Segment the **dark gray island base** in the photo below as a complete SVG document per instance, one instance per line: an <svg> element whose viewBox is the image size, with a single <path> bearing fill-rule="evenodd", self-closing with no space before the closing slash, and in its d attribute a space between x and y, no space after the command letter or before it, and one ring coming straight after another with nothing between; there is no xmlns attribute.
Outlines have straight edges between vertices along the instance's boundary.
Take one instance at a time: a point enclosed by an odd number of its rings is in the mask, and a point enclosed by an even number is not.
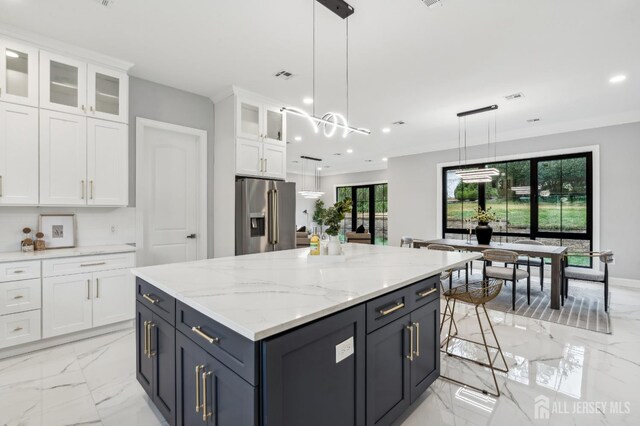
<svg viewBox="0 0 640 426"><path fill-rule="evenodd" d="M253 341L211 319L137 277L136 361L137 379L170 425L262 426L295 426L388 425L397 419L440 375L439 328L439 275L406 286L379 297L263 340Z"/></svg>

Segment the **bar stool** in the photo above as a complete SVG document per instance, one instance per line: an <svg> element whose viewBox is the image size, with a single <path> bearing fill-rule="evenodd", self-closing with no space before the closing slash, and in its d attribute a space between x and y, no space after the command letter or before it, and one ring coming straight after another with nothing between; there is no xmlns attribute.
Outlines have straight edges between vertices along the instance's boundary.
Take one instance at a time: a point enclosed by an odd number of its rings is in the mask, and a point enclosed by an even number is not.
<svg viewBox="0 0 640 426"><path fill-rule="evenodd" d="M445 298L445 309L441 312L440 335L442 336L443 329L445 325L448 321L452 321L452 325L455 330L451 336L456 336L458 333L458 329L455 320L452 315L452 309L450 304L449 299ZM453 269L446 271L442 272L440 277L441 291L441 295L444 295L446 291L444 287L444 282L448 280L453 274ZM446 343L449 336L447 335L440 343L441 352L444 352L443 347Z"/></svg>
<svg viewBox="0 0 640 426"><path fill-rule="evenodd" d="M445 353L450 356L465 360L471 361L475 363L489 368L492 374L495 387L495 393L490 390L479 388L460 381L451 377L441 376L442 378L450 381L470 388L482 393L497 397L501 396L495 373L496 370L507 374L509 369L485 306L486 303L494 299L501 291L504 281L499 279L487 279L482 281L467 284L459 286L445 292L444 295L447 300L447 305L452 299L453 303L451 308L449 324L449 334L446 341ZM480 331L482 338L482 342L479 342L456 336L451 336L451 331L453 324L453 316L455 312L456 302L462 302L474 305ZM450 352L450 341L454 339L463 340L471 343L483 346L485 350L488 362L483 362ZM479 310L481 306L488 323L496 346L488 345ZM497 367L495 362L499 354L504 364L504 368ZM489 351L490 348L496 350L496 354L492 357Z"/></svg>
<svg viewBox="0 0 640 426"><path fill-rule="evenodd" d="M400 247L402 247L406 246L410 248L414 247L413 246L413 238L408 236L402 236L401 239Z"/></svg>
<svg viewBox="0 0 640 426"><path fill-rule="evenodd" d="M454 252L455 248L452 246L441 244L429 244L426 248L429 250L445 251ZM469 283L469 263L467 263L463 266L459 266L452 269L455 271L458 271L458 275L459 277L460 271L464 270L466 274L465 279L465 283ZM449 274L449 289L452 289L453 274Z"/></svg>

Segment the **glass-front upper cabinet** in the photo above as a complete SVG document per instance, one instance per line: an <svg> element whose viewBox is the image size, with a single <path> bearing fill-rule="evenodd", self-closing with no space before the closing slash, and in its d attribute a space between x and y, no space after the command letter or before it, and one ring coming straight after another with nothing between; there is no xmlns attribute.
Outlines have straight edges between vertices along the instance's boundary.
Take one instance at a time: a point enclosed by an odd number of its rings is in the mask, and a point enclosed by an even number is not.
<svg viewBox="0 0 640 426"><path fill-rule="evenodd" d="M237 136L246 139L256 141L262 141L263 137L262 110L262 104L239 99L238 100L238 113Z"/></svg>
<svg viewBox="0 0 640 426"><path fill-rule="evenodd" d="M38 49L9 41L0 39L0 100L8 102L32 106L38 106Z"/></svg>
<svg viewBox="0 0 640 426"><path fill-rule="evenodd" d="M126 123L128 120L128 76L126 73L113 70L92 65L88 65L88 115L98 118Z"/></svg>
<svg viewBox="0 0 640 426"><path fill-rule="evenodd" d="M281 145L286 143L285 139L286 115L282 112L280 107L270 106L264 106L264 112L265 116L264 121L264 141L267 142Z"/></svg>
<svg viewBox="0 0 640 426"><path fill-rule="evenodd" d="M77 60L46 52L41 52L40 59L40 107L75 114L80 114L84 115L88 110L87 99L87 64Z"/></svg>

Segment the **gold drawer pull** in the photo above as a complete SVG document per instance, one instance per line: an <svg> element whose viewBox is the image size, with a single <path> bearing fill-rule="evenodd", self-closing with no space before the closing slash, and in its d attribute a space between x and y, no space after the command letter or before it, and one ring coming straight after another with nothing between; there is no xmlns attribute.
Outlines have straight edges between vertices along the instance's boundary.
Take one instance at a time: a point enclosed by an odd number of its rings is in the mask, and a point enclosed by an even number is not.
<svg viewBox="0 0 640 426"><path fill-rule="evenodd" d="M416 294L422 298L426 297L438 291L438 289L437 288L434 288L420 292L419 292Z"/></svg>
<svg viewBox="0 0 640 426"><path fill-rule="evenodd" d="M200 326L192 326L192 331L201 337L209 342L210 344L219 343L219 338L217 337L212 337L208 335L202 331Z"/></svg>
<svg viewBox="0 0 640 426"><path fill-rule="evenodd" d="M79 265L82 267L86 267L97 266L106 265L106 262L97 262L95 263L91 263L83 264Z"/></svg>
<svg viewBox="0 0 640 426"><path fill-rule="evenodd" d="M16 300L20 299L24 297L23 295L16 295L15 297L14 295L14 300Z"/></svg>
<svg viewBox="0 0 640 426"><path fill-rule="evenodd" d="M204 365L197 365L195 368L195 373L196 378L195 380L196 396L195 400L196 404L195 410L198 414L202 405L200 402L200 373L201 371L204 367Z"/></svg>
<svg viewBox="0 0 640 426"><path fill-rule="evenodd" d="M213 413L207 409L207 381L208 377L213 373L209 372L204 372L202 373L202 377L203 385L202 383L203 391L202 390L203 398L202 404L203 412L203 421L206 422L208 421L208 417L211 417Z"/></svg>
<svg viewBox="0 0 640 426"><path fill-rule="evenodd" d="M149 351L148 348L148 325L149 321L144 321L144 326L143 324L144 330L144 349L143 351L145 356L148 356Z"/></svg>
<svg viewBox="0 0 640 426"><path fill-rule="evenodd" d="M13 331L13 332L17 332L23 330L23 327L20 326L16 327Z"/></svg>
<svg viewBox="0 0 640 426"><path fill-rule="evenodd" d="M150 294L143 294L142 297L151 303L154 304L158 303L158 300L156 300L151 297L150 298Z"/></svg>
<svg viewBox="0 0 640 426"><path fill-rule="evenodd" d="M394 306L387 309L383 309L378 312L383 316L385 316L394 312L398 311L398 310L403 308L406 305L402 302L398 303Z"/></svg>
<svg viewBox="0 0 640 426"><path fill-rule="evenodd" d="M26 272L23 270L16 270L12 273L16 274L20 274Z"/></svg>
<svg viewBox="0 0 640 426"><path fill-rule="evenodd" d="M410 348L409 355L406 356L406 358L413 362L414 358L414 332L413 325L408 325L405 327L409 330L410 334Z"/></svg>

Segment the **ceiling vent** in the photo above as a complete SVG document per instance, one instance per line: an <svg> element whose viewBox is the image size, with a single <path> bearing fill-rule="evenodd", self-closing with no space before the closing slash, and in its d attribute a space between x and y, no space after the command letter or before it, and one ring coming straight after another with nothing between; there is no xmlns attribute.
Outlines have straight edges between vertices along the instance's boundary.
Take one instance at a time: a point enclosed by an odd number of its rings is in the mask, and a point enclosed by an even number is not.
<svg viewBox="0 0 640 426"><path fill-rule="evenodd" d="M115 2L115 0L95 0L96 2L105 7L109 7L113 5Z"/></svg>
<svg viewBox="0 0 640 426"><path fill-rule="evenodd" d="M442 1L440 0L421 0L426 6L430 8L440 5L440 6L442 5Z"/></svg>
<svg viewBox="0 0 640 426"><path fill-rule="evenodd" d="M294 74L288 71L284 70L280 70L280 71L273 75L277 78L284 80L288 80L295 76L294 75Z"/></svg>
<svg viewBox="0 0 640 426"><path fill-rule="evenodd" d="M525 96L522 92L518 92L520 93L517 93L505 96L503 97L507 100L516 100L524 98Z"/></svg>
<svg viewBox="0 0 640 426"><path fill-rule="evenodd" d="M525 120L529 123L535 123L541 121L541 119L539 118L534 118L530 119Z"/></svg>

